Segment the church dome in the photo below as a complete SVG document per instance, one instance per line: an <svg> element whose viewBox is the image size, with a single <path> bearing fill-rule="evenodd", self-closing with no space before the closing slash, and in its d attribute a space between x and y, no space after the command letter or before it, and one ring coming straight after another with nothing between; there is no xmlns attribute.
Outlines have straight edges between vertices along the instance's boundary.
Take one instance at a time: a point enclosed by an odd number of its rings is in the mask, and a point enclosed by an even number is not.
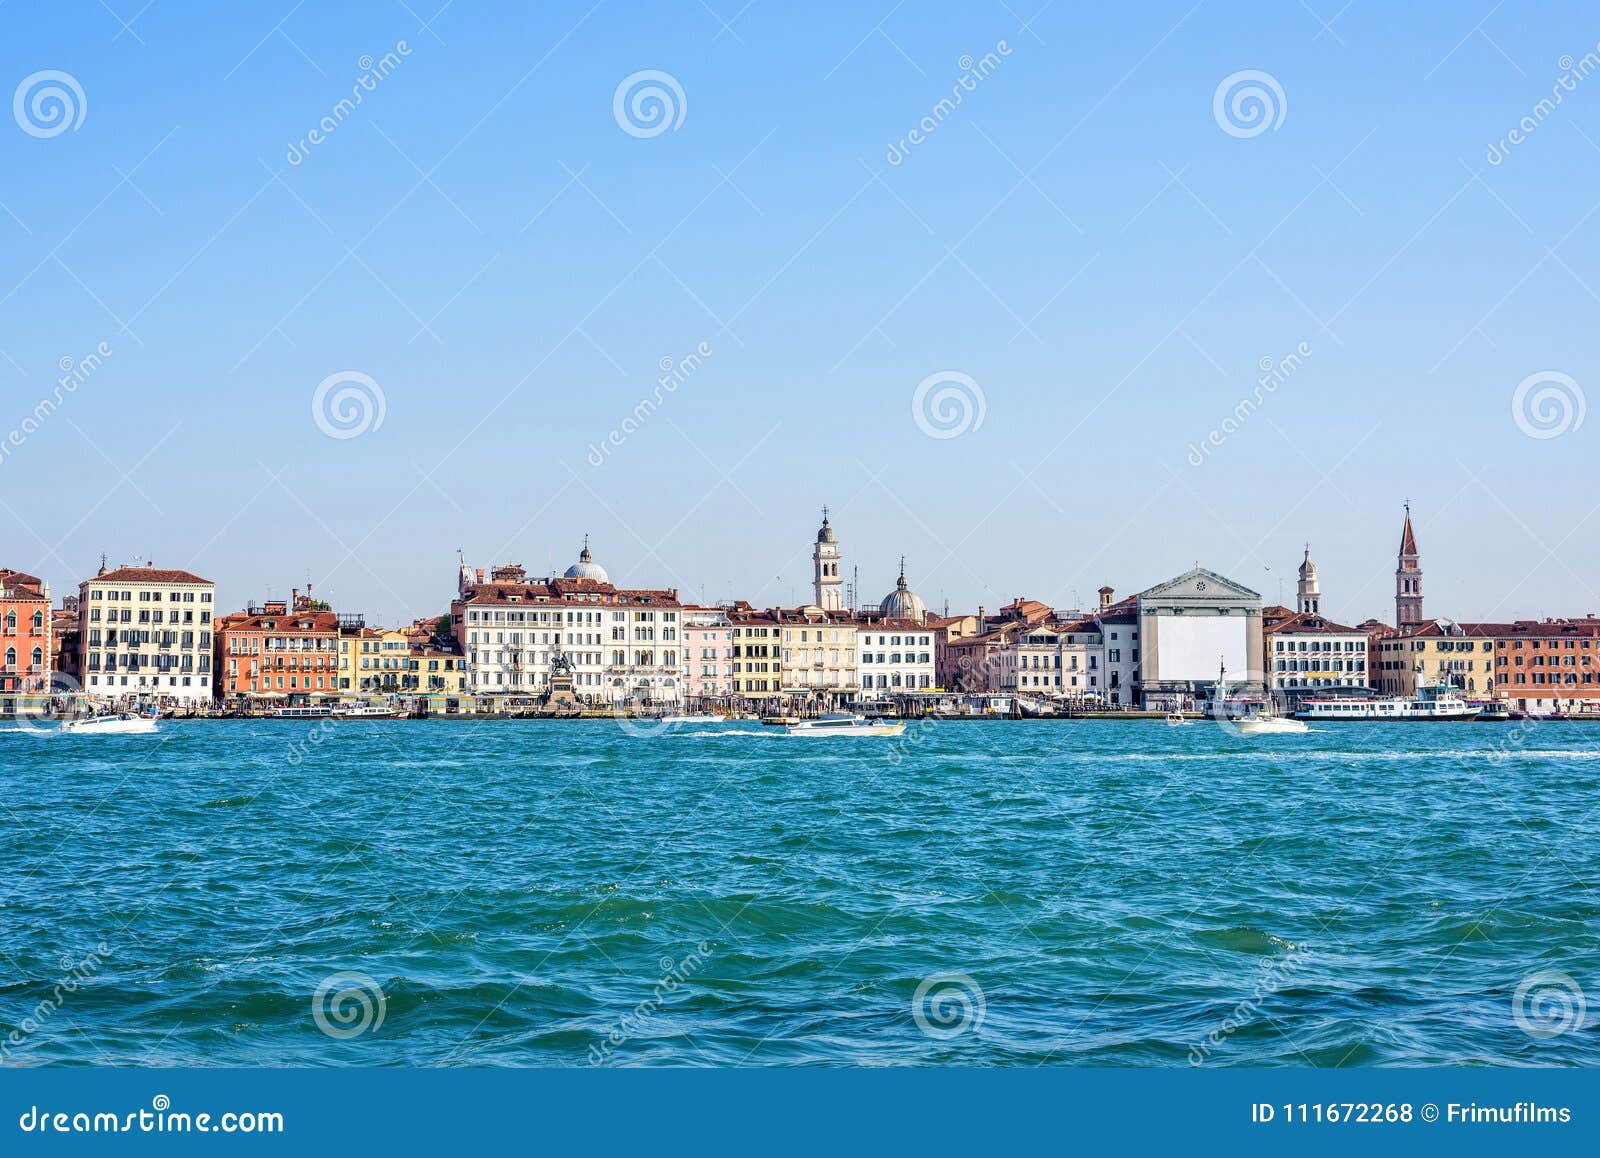
<svg viewBox="0 0 1600 1158"><path fill-rule="evenodd" d="M896 589L884 598L880 605L880 613L886 617L922 621L927 613L925 606L919 597L909 589L905 574L904 559L902 559L901 570Z"/></svg>
<svg viewBox="0 0 1600 1158"><path fill-rule="evenodd" d="M1309 554L1309 547L1306 547L1304 559L1297 572L1303 577L1315 576L1317 573L1316 565L1311 561Z"/></svg>
<svg viewBox="0 0 1600 1158"><path fill-rule="evenodd" d="M586 539L578 561L564 572L564 578L590 579L601 583L609 583L609 576L605 569L594 561Z"/></svg>
<svg viewBox="0 0 1600 1158"><path fill-rule="evenodd" d="M837 537L829 522L826 510L824 510L823 521L816 537L816 542L820 544L825 543L837 543Z"/></svg>

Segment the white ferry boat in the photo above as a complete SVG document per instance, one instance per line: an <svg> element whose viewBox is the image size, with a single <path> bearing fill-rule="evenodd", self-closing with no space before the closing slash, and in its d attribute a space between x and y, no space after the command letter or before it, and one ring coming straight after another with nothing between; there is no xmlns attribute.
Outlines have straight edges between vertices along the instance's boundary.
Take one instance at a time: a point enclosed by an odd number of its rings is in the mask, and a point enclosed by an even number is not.
<svg viewBox="0 0 1600 1158"><path fill-rule="evenodd" d="M398 707L382 703L360 703L342 705L332 708L332 716L341 719L393 719L400 718L402 714Z"/></svg>
<svg viewBox="0 0 1600 1158"><path fill-rule="evenodd" d="M284 706L276 709L271 713L273 718L286 719L310 719L327 718L333 714L332 708L325 706Z"/></svg>
<svg viewBox="0 0 1600 1158"><path fill-rule="evenodd" d="M827 713L815 718L798 720L784 726L786 734L812 736L897 736L903 733L906 725L900 720L871 719L851 713Z"/></svg>
<svg viewBox="0 0 1600 1158"><path fill-rule="evenodd" d="M1481 708L1464 700L1456 689L1442 684L1420 686L1415 698L1393 697L1336 697L1302 700L1297 716L1303 720L1322 721L1463 721L1476 719Z"/></svg>

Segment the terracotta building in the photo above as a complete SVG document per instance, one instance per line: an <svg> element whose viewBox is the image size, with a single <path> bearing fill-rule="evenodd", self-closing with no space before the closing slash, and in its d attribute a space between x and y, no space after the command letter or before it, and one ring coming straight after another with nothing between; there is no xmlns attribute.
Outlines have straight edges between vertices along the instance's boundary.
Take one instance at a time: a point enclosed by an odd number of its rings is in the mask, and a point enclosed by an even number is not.
<svg viewBox="0 0 1600 1158"><path fill-rule="evenodd" d="M48 691L54 650L52 612L48 585L35 576L9 569L0 569L0 698L24 694ZM0 711L14 710L14 705L0 702Z"/></svg>
<svg viewBox="0 0 1600 1158"><path fill-rule="evenodd" d="M309 585L304 596L296 589L290 601L269 601L221 618L215 624L217 695L223 701L270 701L293 705L321 704L338 698L339 623L336 614L313 601Z"/></svg>
<svg viewBox="0 0 1600 1158"><path fill-rule="evenodd" d="M1517 621L1497 632L1494 642L1495 696L1508 702L1513 709L1536 714L1600 710L1600 620L1591 616L1576 620Z"/></svg>

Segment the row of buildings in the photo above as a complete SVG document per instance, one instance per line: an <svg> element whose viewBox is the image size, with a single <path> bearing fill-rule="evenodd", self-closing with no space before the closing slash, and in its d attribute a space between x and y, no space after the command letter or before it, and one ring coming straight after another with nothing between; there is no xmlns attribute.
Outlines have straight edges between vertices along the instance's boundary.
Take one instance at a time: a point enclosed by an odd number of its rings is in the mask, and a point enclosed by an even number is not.
<svg viewBox="0 0 1600 1158"><path fill-rule="evenodd" d="M1424 617L1420 558L1408 506L1395 571L1395 623L1340 624L1323 616L1320 578L1308 546L1299 568L1296 606L1264 605L1259 593L1198 565L1168 581L1119 599L1107 585L1091 609L1060 609L1020 596L994 611L936 615L910 588L903 559L896 587L873 608L852 607L845 588L841 544L825 510L813 547L813 601L800 607L759 609L739 600L708 606L682 601L674 588L618 588L585 542L577 561L559 576L532 577L514 563L477 569L460 557L449 612L397 628L370 627L360 614L338 612L306 590L219 615L214 583L184 570L104 566L55 608L47 584L30 574L0 569L0 714L14 712L29 698L79 688L93 699L183 708L309 706L398 698L437 713L521 711L558 701L567 706L737 706L765 710L882 702L936 706L940 700L974 695L1090 708L1145 709L1190 706L1208 696L1218 680L1269 691L1290 704L1311 695L1412 694L1424 683L1450 683L1472 698L1499 699L1528 712L1600 710L1600 621L1593 617L1470 624Z"/></svg>

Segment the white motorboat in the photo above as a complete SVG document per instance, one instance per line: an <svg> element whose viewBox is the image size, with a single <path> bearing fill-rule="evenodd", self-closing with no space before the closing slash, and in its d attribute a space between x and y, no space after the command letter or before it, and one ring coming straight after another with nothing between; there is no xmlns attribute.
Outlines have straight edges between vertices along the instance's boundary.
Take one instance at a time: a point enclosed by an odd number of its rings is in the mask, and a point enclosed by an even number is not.
<svg viewBox="0 0 1600 1158"><path fill-rule="evenodd" d="M112 735L152 734L158 732L156 717L122 713L91 716L64 721L59 730L63 733L94 735Z"/></svg>
<svg viewBox="0 0 1600 1158"><path fill-rule="evenodd" d="M723 722L727 717L713 713L702 713L698 714L668 714L660 717L658 722L671 725L690 724L706 724Z"/></svg>
<svg viewBox="0 0 1600 1158"><path fill-rule="evenodd" d="M1279 716L1273 709L1271 700L1254 698L1237 702L1229 700L1225 665L1219 668L1219 678L1213 693L1211 716L1233 728L1239 736L1305 734L1310 730L1305 723L1292 717ZM1236 707L1242 706L1244 710L1236 715L1229 707L1231 702Z"/></svg>
<svg viewBox="0 0 1600 1158"><path fill-rule="evenodd" d="M1234 721L1233 726L1240 735L1252 735L1299 734L1308 732L1309 728L1305 723L1292 717L1279 716L1272 712L1258 710L1247 714Z"/></svg>
<svg viewBox="0 0 1600 1158"><path fill-rule="evenodd" d="M1174 710L1168 712L1165 718L1165 723L1169 726L1182 726L1188 723L1187 718L1179 711Z"/></svg>
<svg viewBox="0 0 1600 1158"><path fill-rule="evenodd" d="M784 725L785 733L791 735L820 736L897 736L903 733L906 726L903 720L872 719L851 713L827 713L815 718L797 720Z"/></svg>

